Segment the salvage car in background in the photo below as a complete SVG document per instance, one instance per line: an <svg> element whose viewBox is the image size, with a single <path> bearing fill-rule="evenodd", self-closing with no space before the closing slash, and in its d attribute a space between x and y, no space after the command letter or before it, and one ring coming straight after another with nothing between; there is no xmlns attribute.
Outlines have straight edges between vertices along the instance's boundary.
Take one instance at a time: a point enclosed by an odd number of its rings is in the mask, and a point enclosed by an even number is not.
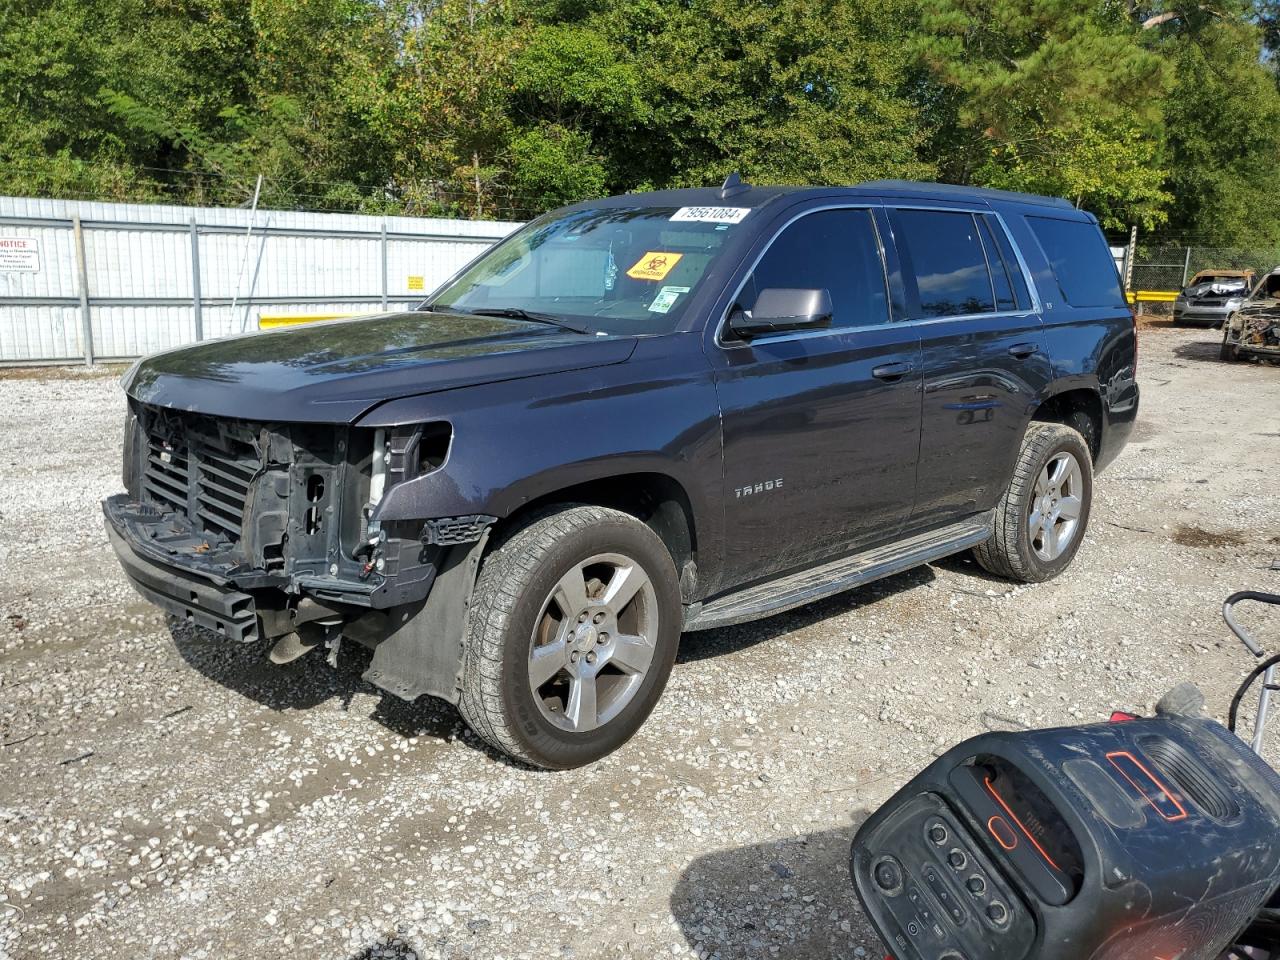
<svg viewBox="0 0 1280 960"><path fill-rule="evenodd" d="M1251 356L1264 357L1280 360L1280 266L1262 278L1253 291L1225 325L1221 354L1223 360L1232 361Z"/></svg>
<svg viewBox="0 0 1280 960"><path fill-rule="evenodd" d="M1247 297L1255 279L1253 270L1205 270L1197 273L1178 295L1174 305L1174 322L1200 324L1217 329L1236 312Z"/></svg>

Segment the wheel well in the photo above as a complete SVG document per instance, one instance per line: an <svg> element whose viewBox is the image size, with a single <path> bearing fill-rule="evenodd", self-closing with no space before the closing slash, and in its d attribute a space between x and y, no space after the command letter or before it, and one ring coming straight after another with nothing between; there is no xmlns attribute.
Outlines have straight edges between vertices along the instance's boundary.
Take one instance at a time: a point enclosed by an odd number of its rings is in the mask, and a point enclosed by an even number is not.
<svg viewBox="0 0 1280 960"><path fill-rule="evenodd" d="M691 504L683 487L669 476L655 473L636 473L604 478L561 489L524 504L503 521L504 527L532 512L544 510L557 504L588 504L612 508L632 515L648 525L662 540L671 555L679 577L682 594L689 600L696 588L696 533Z"/></svg>
<svg viewBox="0 0 1280 960"><path fill-rule="evenodd" d="M1044 401L1031 417L1033 421L1060 423L1079 428L1084 435L1092 456L1096 460L1100 446L1103 423L1103 412L1101 400L1095 391L1087 389L1077 389L1058 394ZM1087 419L1087 423L1080 422L1082 417Z"/></svg>

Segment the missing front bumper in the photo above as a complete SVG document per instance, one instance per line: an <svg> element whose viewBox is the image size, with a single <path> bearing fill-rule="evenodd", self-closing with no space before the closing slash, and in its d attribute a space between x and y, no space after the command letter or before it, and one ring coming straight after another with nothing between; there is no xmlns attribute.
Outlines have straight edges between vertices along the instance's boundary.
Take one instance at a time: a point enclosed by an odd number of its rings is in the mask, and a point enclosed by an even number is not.
<svg viewBox="0 0 1280 960"><path fill-rule="evenodd" d="M195 578L188 572L171 567L144 555L114 526L108 514L106 525L109 540L125 573L136 590L146 599L172 615L238 642L250 643L259 639L258 619L255 600L252 595L235 589Z"/></svg>

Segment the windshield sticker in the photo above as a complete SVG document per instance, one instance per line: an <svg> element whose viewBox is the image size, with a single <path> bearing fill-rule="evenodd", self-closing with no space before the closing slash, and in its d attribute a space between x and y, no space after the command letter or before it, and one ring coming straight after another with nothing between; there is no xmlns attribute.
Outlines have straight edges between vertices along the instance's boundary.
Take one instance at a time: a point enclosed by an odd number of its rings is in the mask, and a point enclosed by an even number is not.
<svg viewBox="0 0 1280 960"><path fill-rule="evenodd" d="M751 208L708 206L691 206L681 208L671 216L670 221L695 222L703 222L721 224L738 224L749 214Z"/></svg>
<svg viewBox="0 0 1280 960"><path fill-rule="evenodd" d="M651 312L663 314L668 312L681 294L688 293L691 288L684 286L663 286L647 309Z"/></svg>
<svg viewBox="0 0 1280 960"><path fill-rule="evenodd" d="M634 279L650 281L659 281L664 279L682 258L683 254L658 251L648 251L627 272L628 276Z"/></svg>
<svg viewBox="0 0 1280 960"><path fill-rule="evenodd" d="M605 290L612 291L615 286L618 269L611 247L605 264L603 281Z"/></svg>

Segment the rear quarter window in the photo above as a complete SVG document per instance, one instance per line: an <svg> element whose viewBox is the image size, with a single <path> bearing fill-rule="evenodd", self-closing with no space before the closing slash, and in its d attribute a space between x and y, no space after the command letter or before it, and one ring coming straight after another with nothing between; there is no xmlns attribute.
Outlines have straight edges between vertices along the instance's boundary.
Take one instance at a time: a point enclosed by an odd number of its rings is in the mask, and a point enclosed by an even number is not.
<svg viewBox="0 0 1280 960"><path fill-rule="evenodd" d="M1093 222L1034 216L1027 216L1026 220L1037 239L1055 276L1063 298L1070 306L1124 306L1125 302L1114 260L1098 227Z"/></svg>

